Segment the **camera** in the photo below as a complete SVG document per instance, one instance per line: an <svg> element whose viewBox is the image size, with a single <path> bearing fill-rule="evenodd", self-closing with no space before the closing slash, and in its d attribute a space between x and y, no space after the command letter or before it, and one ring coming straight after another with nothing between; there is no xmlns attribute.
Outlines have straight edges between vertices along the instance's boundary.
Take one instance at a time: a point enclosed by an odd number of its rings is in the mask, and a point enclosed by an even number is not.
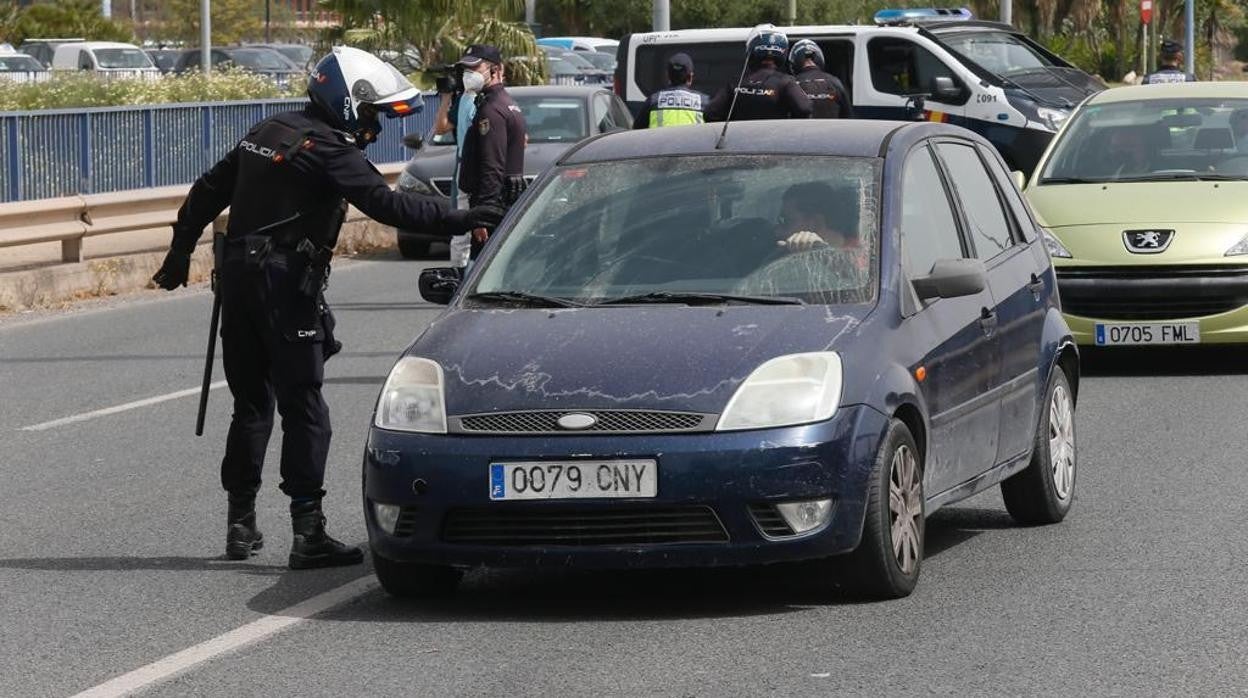
<svg viewBox="0 0 1248 698"><path fill-rule="evenodd" d="M438 94L454 94L462 91L462 67L450 64L444 64L432 67L429 72L436 74L435 83L435 87Z"/></svg>

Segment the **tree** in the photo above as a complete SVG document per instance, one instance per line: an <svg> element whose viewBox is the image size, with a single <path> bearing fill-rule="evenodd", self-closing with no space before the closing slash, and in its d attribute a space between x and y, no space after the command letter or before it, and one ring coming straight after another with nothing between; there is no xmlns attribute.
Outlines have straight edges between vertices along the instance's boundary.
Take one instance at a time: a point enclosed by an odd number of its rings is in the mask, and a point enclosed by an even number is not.
<svg viewBox="0 0 1248 698"><path fill-rule="evenodd" d="M22 9L14 24L9 42L16 44L27 38L51 38L64 37L106 41L130 41L133 37L132 32L121 24L104 18L101 11L100 3L93 0L60 0L55 3L35 5Z"/></svg>
<svg viewBox="0 0 1248 698"><path fill-rule="evenodd" d="M244 41L261 39L263 35L263 3L252 0L211 0L211 19L212 41L214 45L238 44ZM198 45L200 41L200 0L168 0L162 7L165 32L170 38L182 40L191 45Z"/></svg>

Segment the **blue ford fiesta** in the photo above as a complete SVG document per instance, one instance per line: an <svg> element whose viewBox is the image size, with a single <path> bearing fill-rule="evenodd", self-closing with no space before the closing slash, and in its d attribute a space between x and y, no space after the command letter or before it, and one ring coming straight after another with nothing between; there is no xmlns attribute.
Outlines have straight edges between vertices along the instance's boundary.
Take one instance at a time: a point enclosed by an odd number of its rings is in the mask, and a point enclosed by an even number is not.
<svg viewBox="0 0 1248 698"><path fill-rule="evenodd" d="M418 337L392 369L378 400L363 465L365 508L376 572L385 590L400 597L448 592L471 567L581 566L606 568L729 565L805 560L877 597L905 597L916 584L923 556L926 515L1000 483L1008 510L1021 523L1053 523L1062 520L1072 503L1076 463L1074 411L1079 359L1060 310L1051 264L1035 223L999 157L987 142L968 131L936 123L808 122L731 124L721 141L718 125L611 134L584 142L545 173L505 222L463 285L450 270L428 269L419 280L424 298L450 307Z"/></svg>

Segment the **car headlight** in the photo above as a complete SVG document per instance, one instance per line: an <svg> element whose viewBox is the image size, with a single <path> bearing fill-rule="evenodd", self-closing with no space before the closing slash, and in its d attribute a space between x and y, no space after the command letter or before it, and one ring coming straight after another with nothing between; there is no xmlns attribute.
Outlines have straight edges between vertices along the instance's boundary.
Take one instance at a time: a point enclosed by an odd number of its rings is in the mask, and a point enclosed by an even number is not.
<svg viewBox="0 0 1248 698"><path fill-rule="evenodd" d="M1236 256L1248 254L1248 235L1247 235L1227 250L1224 256Z"/></svg>
<svg viewBox="0 0 1248 698"><path fill-rule="evenodd" d="M447 433L443 384L443 374L440 365L431 360L417 357L402 357L391 371L385 383L377 406L374 423L378 428L421 433Z"/></svg>
<svg viewBox="0 0 1248 698"><path fill-rule="evenodd" d="M401 191L426 195L435 195L436 193L431 186L426 183L406 170L403 170L400 174L397 181L397 189Z"/></svg>
<svg viewBox="0 0 1248 698"><path fill-rule="evenodd" d="M739 430L797 425L831 419L839 405L842 383L842 364L839 355L833 351L782 356L763 363L741 384L729 402L717 425L718 431Z"/></svg>
<svg viewBox="0 0 1248 698"><path fill-rule="evenodd" d="M1039 120L1052 130L1057 131L1069 116L1069 112L1066 110L1040 106L1042 107L1037 107L1036 112Z"/></svg>
<svg viewBox="0 0 1248 698"><path fill-rule="evenodd" d="M1046 249L1051 257L1062 258L1071 258L1074 256L1064 246L1048 229L1041 228L1042 238Z"/></svg>

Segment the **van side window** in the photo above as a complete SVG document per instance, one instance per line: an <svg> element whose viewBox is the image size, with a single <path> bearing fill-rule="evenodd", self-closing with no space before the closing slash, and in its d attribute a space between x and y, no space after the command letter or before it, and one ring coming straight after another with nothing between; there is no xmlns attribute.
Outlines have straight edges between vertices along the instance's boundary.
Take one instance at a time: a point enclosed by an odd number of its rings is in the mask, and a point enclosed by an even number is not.
<svg viewBox="0 0 1248 698"><path fill-rule="evenodd" d="M937 260L963 258L965 254L947 192L929 147L923 146L913 149L906 159L902 185L901 241L904 267L909 277L914 278L928 275Z"/></svg>
<svg viewBox="0 0 1248 698"><path fill-rule="evenodd" d="M935 94L935 77L949 77L959 86L963 83L946 64L925 48L907 39L891 37L878 37L868 41L868 58L873 87L879 92L903 96L919 93ZM929 100L940 102L939 98L932 96ZM967 98L961 97L959 103L964 103Z"/></svg>
<svg viewBox="0 0 1248 698"><path fill-rule="evenodd" d="M90 53L85 49L79 50L78 65L79 70L94 70L94 64Z"/></svg>

